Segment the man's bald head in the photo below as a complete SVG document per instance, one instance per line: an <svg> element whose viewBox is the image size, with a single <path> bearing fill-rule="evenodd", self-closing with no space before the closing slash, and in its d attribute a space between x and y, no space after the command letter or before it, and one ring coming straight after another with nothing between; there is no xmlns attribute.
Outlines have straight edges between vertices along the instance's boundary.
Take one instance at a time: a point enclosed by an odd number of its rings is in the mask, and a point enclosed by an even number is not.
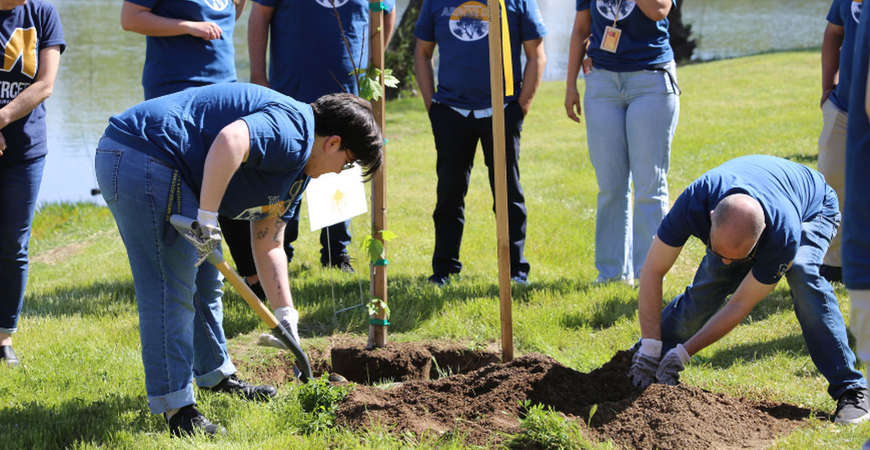
<svg viewBox="0 0 870 450"><path fill-rule="evenodd" d="M716 253L730 259L739 259L747 256L755 245L764 229L765 225L763 209L758 201L749 195L739 193L726 196L719 202L711 213L712 226L710 233L711 245Z"/></svg>

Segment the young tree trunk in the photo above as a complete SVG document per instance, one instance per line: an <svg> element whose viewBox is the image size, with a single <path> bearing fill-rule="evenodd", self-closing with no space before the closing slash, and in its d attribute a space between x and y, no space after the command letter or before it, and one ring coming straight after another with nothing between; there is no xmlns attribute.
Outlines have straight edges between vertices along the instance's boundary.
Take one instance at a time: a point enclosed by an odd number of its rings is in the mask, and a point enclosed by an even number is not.
<svg viewBox="0 0 870 450"><path fill-rule="evenodd" d="M697 40L691 39L692 25L684 25L682 20L681 9L685 1L678 1L674 7L672 7L668 16L669 22L670 43L673 49L675 59L678 63L689 61L697 44Z"/></svg>
<svg viewBox="0 0 870 450"><path fill-rule="evenodd" d="M422 6L423 0L410 0L408 5L395 30L389 46L386 52L386 68L392 69L394 76L400 80L399 88L387 88L386 95L389 100L395 98L403 91L416 92L416 81L414 73L414 51L416 40L414 33L414 28Z"/></svg>

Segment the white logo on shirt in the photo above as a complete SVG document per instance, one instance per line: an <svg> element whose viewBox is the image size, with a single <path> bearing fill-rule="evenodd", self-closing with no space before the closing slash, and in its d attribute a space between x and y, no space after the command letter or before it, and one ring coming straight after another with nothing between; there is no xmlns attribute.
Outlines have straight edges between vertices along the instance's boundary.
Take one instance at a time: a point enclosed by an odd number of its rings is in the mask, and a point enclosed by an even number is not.
<svg viewBox="0 0 870 450"><path fill-rule="evenodd" d="M634 9L636 5L635 0L597 0L596 4L596 8L599 14L609 20L621 20L628 16Z"/></svg>
<svg viewBox="0 0 870 450"><path fill-rule="evenodd" d="M229 0L204 0L204 3L212 9L218 11L225 9L229 5Z"/></svg>
<svg viewBox="0 0 870 450"><path fill-rule="evenodd" d="M332 8L333 6L337 8L342 6L348 2L350 0L315 0L318 4L324 7L328 8Z"/></svg>
<svg viewBox="0 0 870 450"><path fill-rule="evenodd" d="M486 5L477 1L468 1L456 7L450 14L449 27L452 34L458 39L462 41L469 42L476 41L488 36L489 26L488 19L489 21L488 9Z"/></svg>
<svg viewBox="0 0 870 450"><path fill-rule="evenodd" d="M852 16L856 24L860 22L860 17L862 6L863 0L853 0L851 4L851 10Z"/></svg>

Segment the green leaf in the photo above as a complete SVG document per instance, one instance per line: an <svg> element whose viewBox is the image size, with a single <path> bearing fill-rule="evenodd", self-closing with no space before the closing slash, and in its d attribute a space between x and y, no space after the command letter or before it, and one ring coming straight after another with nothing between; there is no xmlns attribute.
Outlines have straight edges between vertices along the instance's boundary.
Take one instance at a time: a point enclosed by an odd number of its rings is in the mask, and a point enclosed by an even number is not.
<svg viewBox="0 0 870 450"><path fill-rule="evenodd" d="M383 241L387 242L393 239L398 236L393 232L388 230L381 230L380 233L381 233L381 237Z"/></svg>
<svg viewBox="0 0 870 450"><path fill-rule="evenodd" d="M372 298L367 305L369 316L376 316L379 308L384 310L384 318L389 320L390 314L390 310L388 305L382 300L378 298Z"/></svg>
<svg viewBox="0 0 870 450"><path fill-rule="evenodd" d="M368 248L368 252L371 262L374 263L381 258L384 251L384 247L382 243L378 240L372 239L370 244Z"/></svg>

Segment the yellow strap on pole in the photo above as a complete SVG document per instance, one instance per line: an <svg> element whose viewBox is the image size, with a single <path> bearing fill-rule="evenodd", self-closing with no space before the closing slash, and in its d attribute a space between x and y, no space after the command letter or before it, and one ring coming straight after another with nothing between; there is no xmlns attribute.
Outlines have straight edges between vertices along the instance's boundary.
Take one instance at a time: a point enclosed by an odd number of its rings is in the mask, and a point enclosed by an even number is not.
<svg viewBox="0 0 870 450"><path fill-rule="evenodd" d="M504 73L505 93L506 96L512 96L514 93L514 83L512 65L512 57L510 35L508 25L507 12L504 0L499 0L502 12L501 17L501 29L502 51Z"/></svg>

